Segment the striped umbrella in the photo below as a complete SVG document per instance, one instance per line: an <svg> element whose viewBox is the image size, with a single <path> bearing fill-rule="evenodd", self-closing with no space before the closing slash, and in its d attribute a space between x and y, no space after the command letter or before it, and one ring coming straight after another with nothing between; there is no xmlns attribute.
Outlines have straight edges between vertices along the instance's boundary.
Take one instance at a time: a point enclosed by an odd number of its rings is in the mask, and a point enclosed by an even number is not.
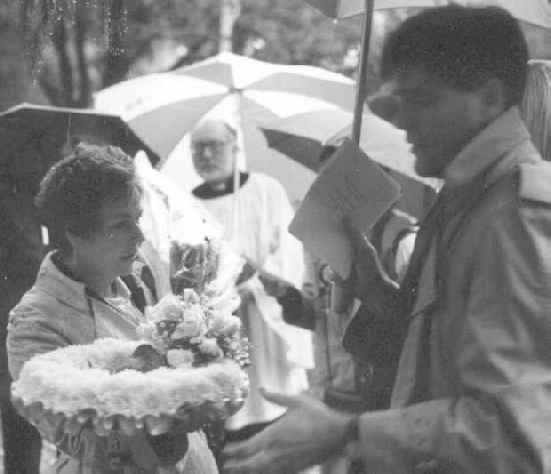
<svg viewBox="0 0 551 474"><path fill-rule="evenodd" d="M119 113L136 133L165 161L189 130L202 118L211 113L230 114L244 127L245 147L248 133L258 133L256 125L293 114L320 108L337 107L352 111L354 105L355 86L353 81L343 75L312 66L286 65L273 64L225 52L206 60L165 73L150 74L116 84L95 94L95 109Z"/></svg>

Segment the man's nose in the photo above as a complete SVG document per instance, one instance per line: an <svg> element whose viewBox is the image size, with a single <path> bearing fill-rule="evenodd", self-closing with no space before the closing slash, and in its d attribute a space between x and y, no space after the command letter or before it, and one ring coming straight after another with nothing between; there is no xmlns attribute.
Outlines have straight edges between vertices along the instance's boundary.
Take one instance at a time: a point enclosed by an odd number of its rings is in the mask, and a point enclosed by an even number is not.
<svg viewBox="0 0 551 474"><path fill-rule="evenodd" d="M134 226L134 239L140 244L145 241L145 236L143 232L142 225L141 227L140 223L136 223Z"/></svg>
<svg viewBox="0 0 551 474"><path fill-rule="evenodd" d="M204 157L210 158L214 156L214 151L212 146L205 146L202 151L203 158Z"/></svg>
<svg viewBox="0 0 551 474"><path fill-rule="evenodd" d="M414 126L415 122L415 116L409 108L400 105L396 114L394 118L393 123L397 128L407 131L411 130Z"/></svg>

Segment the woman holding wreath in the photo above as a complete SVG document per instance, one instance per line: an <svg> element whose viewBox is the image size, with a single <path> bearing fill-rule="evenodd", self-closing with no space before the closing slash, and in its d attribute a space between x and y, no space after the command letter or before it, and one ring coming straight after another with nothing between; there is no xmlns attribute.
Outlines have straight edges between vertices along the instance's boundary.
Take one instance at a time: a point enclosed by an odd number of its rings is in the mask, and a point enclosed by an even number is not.
<svg viewBox="0 0 551 474"><path fill-rule="evenodd" d="M44 258L35 283L10 314L7 344L11 376L16 380L25 362L35 355L73 344L91 344L96 338L113 337L129 340L138 339L136 327L146 319L132 300L130 290L121 277L131 274L144 238L139 223L142 211L141 199L143 191L132 159L118 148L109 146L101 147L82 143L76 146L72 154L54 165L42 180L36 202L42 222L48 229L53 250ZM202 432L188 433L176 420L167 433L155 436L141 430L130 436L114 433L108 436L97 436L92 427L86 424L76 433L65 430L63 421L54 424L45 420L37 425L44 437L55 443L59 453L56 473L97 473L101 472L148 473L162 472L166 469L181 472L218 472ZM150 296L144 286L144 294Z"/></svg>

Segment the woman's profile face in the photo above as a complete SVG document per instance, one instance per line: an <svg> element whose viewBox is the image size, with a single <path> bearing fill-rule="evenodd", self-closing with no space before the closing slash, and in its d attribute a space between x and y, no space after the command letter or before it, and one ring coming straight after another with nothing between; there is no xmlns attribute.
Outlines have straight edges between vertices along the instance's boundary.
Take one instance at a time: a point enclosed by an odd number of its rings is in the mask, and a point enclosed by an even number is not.
<svg viewBox="0 0 551 474"><path fill-rule="evenodd" d="M116 199L106 199L99 208L96 228L90 235L73 239L73 253L80 272L90 272L113 280L119 276L130 273L140 246L144 239L139 223L142 213L141 194L136 190L127 195Z"/></svg>

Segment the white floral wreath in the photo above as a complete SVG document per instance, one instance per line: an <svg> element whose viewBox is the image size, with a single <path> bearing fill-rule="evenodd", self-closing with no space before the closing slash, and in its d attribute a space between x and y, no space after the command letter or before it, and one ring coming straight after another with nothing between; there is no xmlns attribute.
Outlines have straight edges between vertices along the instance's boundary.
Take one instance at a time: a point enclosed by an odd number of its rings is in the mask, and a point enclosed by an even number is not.
<svg viewBox="0 0 551 474"><path fill-rule="evenodd" d="M205 417L223 418L233 413L240 407L247 392L247 379L239 364L233 360L225 359L199 367L159 367L146 373L131 369L118 371L128 361L144 341L125 341L114 338L105 338L88 345L73 345L35 356L25 364L19 378L12 384L12 398L20 410L36 424L41 418L61 416L78 425L90 420L98 433L107 435L115 421L122 430L131 433L135 430L145 427L153 434L166 431L175 417L185 420L188 410L200 408L205 411Z"/></svg>

